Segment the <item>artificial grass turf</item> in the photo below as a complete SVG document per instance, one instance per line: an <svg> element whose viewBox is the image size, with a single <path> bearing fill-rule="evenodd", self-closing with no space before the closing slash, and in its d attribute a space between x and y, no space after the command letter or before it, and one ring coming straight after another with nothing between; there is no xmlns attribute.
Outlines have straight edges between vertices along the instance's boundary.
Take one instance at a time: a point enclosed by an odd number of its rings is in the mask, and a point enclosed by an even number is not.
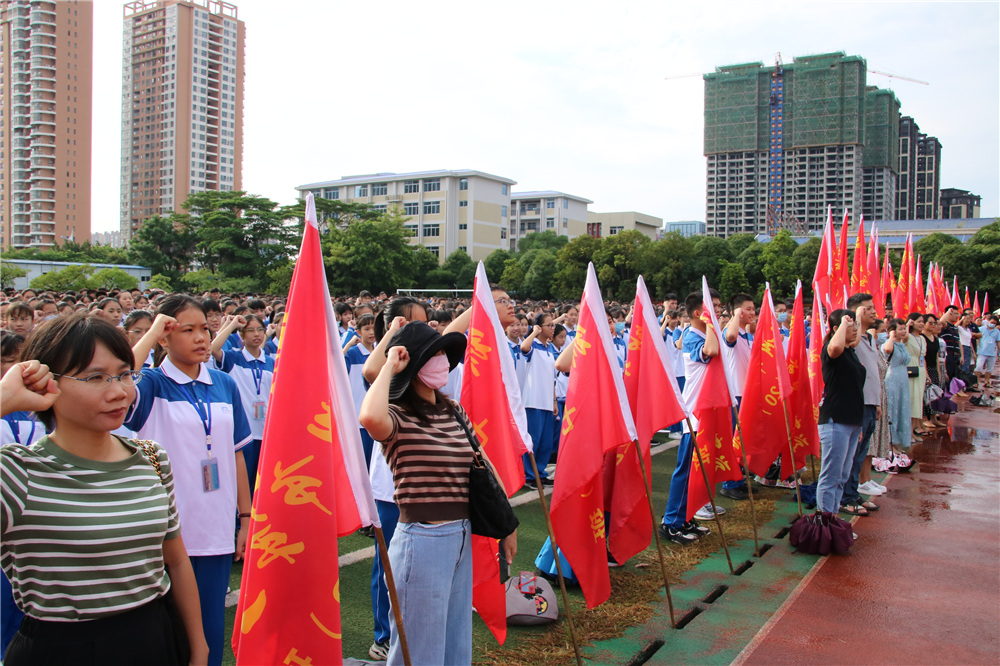
<svg viewBox="0 0 1000 666"><path fill-rule="evenodd" d="M588 612L580 588L568 588L578 637L584 644L621 635L628 627L642 623L654 612L653 604L663 597L662 571L652 543L649 548L627 562L623 567L611 570L612 593L610 601ZM573 656L558 586L553 584L562 616L558 623L537 627L509 627L506 643L502 647L474 613L473 630L474 662L484 664L506 664L569 663ZM341 615L344 657L366 659L373 640L373 626L370 593L371 558L341 568ZM532 501L514 508L521 523L518 532L518 551L511 569L511 576L522 570L535 572L534 560L548 534L540 502ZM695 544L685 546L663 543L668 576L672 584L679 583L681 573L695 566L710 553L722 548L714 523L707 523L714 533ZM666 503L670 478L676 463L676 447L652 456L653 506L659 520ZM716 503L729 511L722 521L727 540L752 538L749 504L717 496ZM787 495L788 491L756 488L758 526L768 521L773 510L773 500ZM374 540L354 534L339 540L339 555L372 546ZM226 610L227 641L231 638L236 606ZM235 562L230 585L234 591L240 586L241 565ZM236 664L231 650L227 650L224 664ZM308 581L300 581L299 586L308 587Z"/></svg>

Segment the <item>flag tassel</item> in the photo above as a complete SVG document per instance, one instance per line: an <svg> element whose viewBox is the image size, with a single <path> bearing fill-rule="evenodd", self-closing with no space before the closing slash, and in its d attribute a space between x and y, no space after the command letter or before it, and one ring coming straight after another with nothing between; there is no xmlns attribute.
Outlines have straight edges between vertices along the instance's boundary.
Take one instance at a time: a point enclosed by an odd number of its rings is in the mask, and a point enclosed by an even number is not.
<svg viewBox="0 0 1000 666"><path fill-rule="evenodd" d="M755 548L754 553L755 557L760 557L760 548L758 540L758 532L755 508L755 501L752 488L752 479L747 479L748 498L750 503ZM742 430L735 404L731 409L740 443L741 453L744 472L749 474L749 467L743 439Z"/></svg>
<svg viewBox="0 0 1000 666"><path fill-rule="evenodd" d="M720 518L716 509L714 489L708 478L697 442L697 435L691 424L689 416L687 422L688 428L692 436L694 452L697 457L709 497L709 503L712 508L715 521L731 573L735 574L727 542L725 538Z"/></svg>
<svg viewBox="0 0 1000 666"><path fill-rule="evenodd" d="M676 629L676 625L674 617L674 611L671 592L664 557L661 548L658 527L658 521L653 504L650 490L651 486L650 476L646 468L644 459L636 440L634 448L638 456L650 512L650 516L653 524L652 530L663 578L670 620L672 628Z"/></svg>
<svg viewBox="0 0 1000 666"><path fill-rule="evenodd" d="M407 640L393 575L383 531L379 525L374 528L379 553L382 563L392 610L395 618L400 644L405 666L411 666Z"/></svg>
<svg viewBox="0 0 1000 666"><path fill-rule="evenodd" d="M567 625L574 651L577 666L583 666L583 662L576 633L569 601L561 566L560 557L548 507L545 497L543 484L539 481L537 485L540 501L554 555L554 559L567 621ZM534 479L541 479L533 452L528 450L527 454L531 463Z"/></svg>
<svg viewBox="0 0 1000 666"><path fill-rule="evenodd" d="M790 459L791 465L793 469L793 476L795 480L796 495L798 506L798 513L800 517L803 515L799 476L795 468L794 447L793 445L787 407L786 403L782 401L783 410L788 440Z"/></svg>

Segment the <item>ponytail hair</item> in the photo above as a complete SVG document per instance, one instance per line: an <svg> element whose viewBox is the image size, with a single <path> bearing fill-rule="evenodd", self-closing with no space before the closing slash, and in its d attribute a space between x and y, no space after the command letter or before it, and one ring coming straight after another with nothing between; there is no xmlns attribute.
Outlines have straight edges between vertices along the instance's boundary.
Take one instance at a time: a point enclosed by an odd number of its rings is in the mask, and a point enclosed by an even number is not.
<svg viewBox="0 0 1000 666"><path fill-rule="evenodd" d="M828 330L823 342L824 348L828 344L835 332L834 329L840 326L844 316L848 316L852 317L856 316L856 312L848 309L837 309L830 313L828 320Z"/></svg>
<svg viewBox="0 0 1000 666"><path fill-rule="evenodd" d="M413 308L418 307L422 308L426 318L428 309L426 303L410 296L397 296L382 308L379 314L375 319L374 328L376 343L380 342L382 338L391 325L392 321L398 316L404 316L408 321L412 319Z"/></svg>

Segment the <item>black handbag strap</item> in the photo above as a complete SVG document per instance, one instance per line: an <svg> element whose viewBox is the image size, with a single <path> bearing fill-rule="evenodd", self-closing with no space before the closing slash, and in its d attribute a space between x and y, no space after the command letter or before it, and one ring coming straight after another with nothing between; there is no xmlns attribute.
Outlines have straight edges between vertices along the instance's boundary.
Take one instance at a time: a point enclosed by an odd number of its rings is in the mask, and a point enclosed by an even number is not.
<svg viewBox="0 0 1000 666"><path fill-rule="evenodd" d="M483 465L482 452L477 439L473 433L469 428L465 420L461 415L453 402L449 401L449 407L464 431L474 453L474 455L478 464Z"/></svg>

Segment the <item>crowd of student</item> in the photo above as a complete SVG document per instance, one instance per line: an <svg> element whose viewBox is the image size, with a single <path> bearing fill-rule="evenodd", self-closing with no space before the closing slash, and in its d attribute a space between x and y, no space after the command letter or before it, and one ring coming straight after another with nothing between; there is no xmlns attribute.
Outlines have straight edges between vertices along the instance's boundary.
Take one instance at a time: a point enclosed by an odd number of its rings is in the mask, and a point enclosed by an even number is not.
<svg viewBox="0 0 1000 666"><path fill-rule="evenodd" d="M2 427L3 642L8 663L122 661L114 654L157 654L143 663L222 663L225 598L232 562L243 557L257 465L284 311L283 300L207 292L200 298L151 290L44 293L7 290L0 305L4 413ZM404 580L399 597L411 653L438 663L467 663L471 658L471 578L466 479L471 454L462 425L469 426L461 405L462 360L471 313L469 300L362 295L335 299L334 307L373 491L397 581ZM854 294L843 309L830 313L821 356L826 391L819 414L822 461L817 493L820 509L864 516L879 508L870 498L886 491L871 478L871 471L910 464L905 452L913 440L948 422L928 386L951 391L953 379L972 370L988 384L995 363L999 331L995 314L976 319L952 305L939 319L929 312L879 320L870 294ZM491 289L508 342L527 419L538 471L525 459L526 487L552 485L579 311L578 303L515 302L504 290ZM718 338L707 334L702 293L697 291L682 301L669 294L658 312L674 375L691 405L709 363L721 362ZM713 506L701 507L688 522L687 487L693 440L683 431L660 534L676 544L689 544L707 535ZM739 395L743 391L760 307L749 294L737 294L724 305L713 291L713 308L720 321ZM390 613L383 564L376 555L370 580L375 632L370 657L401 663L394 616ZM631 315L629 303L607 303L608 322L621 368L626 361ZM720 494L739 502L748 498L745 479L723 484ZM775 305L780 332L788 339L792 302ZM757 483L788 486L775 467ZM509 563L516 552L516 533L501 544ZM427 604L425 593L439 598L445 590L442 605ZM175 645L182 625L187 644Z"/></svg>

